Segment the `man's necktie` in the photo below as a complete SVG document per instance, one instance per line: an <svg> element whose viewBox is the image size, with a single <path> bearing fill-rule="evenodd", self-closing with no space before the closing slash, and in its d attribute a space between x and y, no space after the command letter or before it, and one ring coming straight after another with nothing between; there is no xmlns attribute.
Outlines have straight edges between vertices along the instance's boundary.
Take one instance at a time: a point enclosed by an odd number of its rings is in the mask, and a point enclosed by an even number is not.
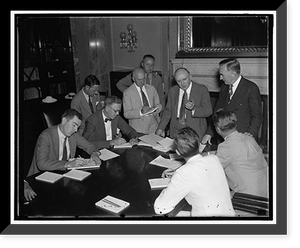
<svg viewBox="0 0 300 248"><path fill-rule="evenodd" d="M140 87L140 89L142 97L143 102L143 106L149 106L149 103L145 94L142 89L142 87Z"/></svg>
<svg viewBox="0 0 300 248"><path fill-rule="evenodd" d="M92 113L94 113L94 110L93 105L91 100L91 96L89 96L89 105Z"/></svg>
<svg viewBox="0 0 300 248"><path fill-rule="evenodd" d="M229 85L229 98L228 102L230 102L231 99L233 94L233 85Z"/></svg>
<svg viewBox="0 0 300 248"><path fill-rule="evenodd" d="M186 91L184 91L182 98L182 100L180 110L179 120L180 124L184 125L185 123L185 105L188 101L188 99Z"/></svg>
<svg viewBox="0 0 300 248"><path fill-rule="evenodd" d="M149 85L151 84L150 80L149 75L146 75L146 84L150 84Z"/></svg>
<svg viewBox="0 0 300 248"><path fill-rule="evenodd" d="M62 160L64 161L68 160L67 157L67 148L66 144L67 140L67 137L65 137L63 145L63 153Z"/></svg>

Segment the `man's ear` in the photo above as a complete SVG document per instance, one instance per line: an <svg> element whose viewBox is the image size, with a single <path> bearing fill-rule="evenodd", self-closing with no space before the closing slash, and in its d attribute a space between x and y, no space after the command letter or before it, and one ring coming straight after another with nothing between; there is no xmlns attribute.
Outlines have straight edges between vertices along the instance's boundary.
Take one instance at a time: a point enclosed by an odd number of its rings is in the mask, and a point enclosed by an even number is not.
<svg viewBox="0 0 300 248"><path fill-rule="evenodd" d="M65 117L63 117L61 121L62 124L65 124L67 122L67 118Z"/></svg>

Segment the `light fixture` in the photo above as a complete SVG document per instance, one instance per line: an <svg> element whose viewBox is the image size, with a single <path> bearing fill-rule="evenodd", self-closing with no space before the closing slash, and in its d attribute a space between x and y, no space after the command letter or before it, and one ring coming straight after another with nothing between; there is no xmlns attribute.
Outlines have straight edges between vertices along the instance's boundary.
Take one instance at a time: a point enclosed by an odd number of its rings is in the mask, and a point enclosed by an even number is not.
<svg viewBox="0 0 300 248"><path fill-rule="evenodd" d="M127 47L128 52L134 52L137 47L138 47L137 32L135 31L133 31L133 26L132 24L128 24L127 27L128 33L128 37L126 41L126 32L121 32L120 35L121 40L120 43L120 48L122 49L126 49Z"/></svg>

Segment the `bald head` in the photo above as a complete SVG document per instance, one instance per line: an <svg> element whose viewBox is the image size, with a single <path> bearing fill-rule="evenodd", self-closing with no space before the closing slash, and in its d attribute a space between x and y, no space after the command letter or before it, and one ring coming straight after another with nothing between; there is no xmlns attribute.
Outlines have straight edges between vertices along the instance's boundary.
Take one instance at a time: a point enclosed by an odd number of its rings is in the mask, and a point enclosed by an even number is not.
<svg viewBox="0 0 300 248"><path fill-rule="evenodd" d="M174 76L176 83L177 81L178 86L184 90L186 90L189 86L191 82L191 76L188 70L184 68L179 68L175 71Z"/></svg>
<svg viewBox="0 0 300 248"><path fill-rule="evenodd" d="M143 68L137 67L139 68L135 68L132 73L132 78L135 83L138 87L142 87L145 83L145 72Z"/></svg>

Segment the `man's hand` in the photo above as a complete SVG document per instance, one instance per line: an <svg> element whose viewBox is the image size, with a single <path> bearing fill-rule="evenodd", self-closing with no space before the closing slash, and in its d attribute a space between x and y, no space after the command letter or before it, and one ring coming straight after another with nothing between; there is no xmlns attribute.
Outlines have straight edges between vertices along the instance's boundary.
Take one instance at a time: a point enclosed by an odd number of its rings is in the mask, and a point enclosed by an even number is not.
<svg viewBox="0 0 300 248"><path fill-rule="evenodd" d="M142 110L141 108L141 113L144 114L148 112L150 111L148 110L152 109L148 106L143 106Z"/></svg>
<svg viewBox="0 0 300 248"><path fill-rule="evenodd" d="M164 137L164 135L165 135L163 130L159 129L157 129L155 133L155 134L159 136Z"/></svg>
<svg viewBox="0 0 300 248"><path fill-rule="evenodd" d="M94 160L97 165L101 165L101 159L99 157L101 154L101 152L97 151L98 152L93 152L91 155L90 159Z"/></svg>
<svg viewBox="0 0 300 248"><path fill-rule="evenodd" d="M110 141L110 145L114 146L115 145L121 145L127 142L126 141L124 138L117 138L115 139Z"/></svg>
<svg viewBox="0 0 300 248"><path fill-rule="evenodd" d="M26 201L30 201L34 199L37 195L33 190L31 187L28 183L29 182L24 182L24 196L26 200Z"/></svg>
<svg viewBox="0 0 300 248"><path fill-rule="evenodd" d="M185 108L191 111L192 110L194 109L195 105L193 101L190 101L185 104Z"/></svg>
<svg viewBox="0 0 300 248"><path fill-rule="evenodd" d="M66 168L73 168L83 166L85 163L85 159L79 158L75 158L77 159L70 159L66 162L65 167Z"/></svg>
<svg viewBox="0 0 300 248"><path fill-rule="evenodd" d="M138 145L139 142L137 138L133 138L132 140L131 138L129 142L131 146L136 145Z"/></svg>
<svg viewBox="0 0 300 248"><path fill-rule="evenodd" d="M250 132L245 132L244 134L249 136L252 137L253 137L253 134L249 133Z"/></svg>
<svg viewBox="0 0 300 248"><path fill-rule="evenodd" d="M162 177L163 178L171 178L175 172L176 170L168 168L168 170L167 168L164 172L163 170Z"/></svg>
<svg viewBox="0 0 300 248"><path fill-rule="evenodd" d="M205 134L202 139L201 143L204 144L209 143L207 144L211 145L211 135L207 134Z"/></svg>

